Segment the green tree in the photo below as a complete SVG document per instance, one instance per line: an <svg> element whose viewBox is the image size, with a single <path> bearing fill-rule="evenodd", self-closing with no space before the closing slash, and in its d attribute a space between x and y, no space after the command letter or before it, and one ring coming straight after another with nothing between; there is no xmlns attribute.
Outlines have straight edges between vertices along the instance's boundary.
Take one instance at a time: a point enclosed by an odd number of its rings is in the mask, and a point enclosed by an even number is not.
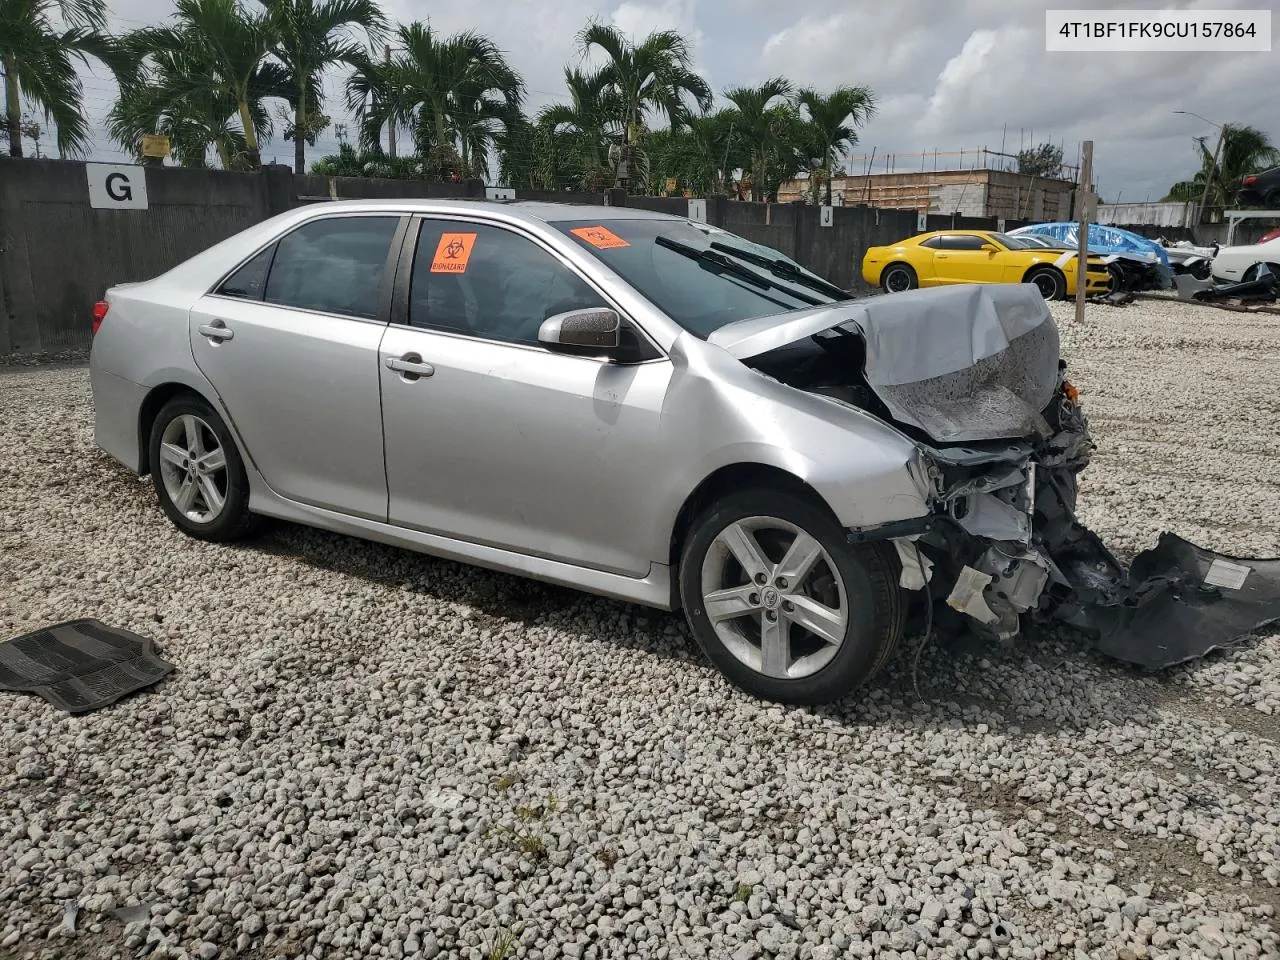
<svg viewBox="0 0 1280 960"><path fill-rule="evenodd" d="M1060 146L1047 142L1019 151L1016 157L1017 173L1037 177L1057 178L1061 176L1063 164L1063 151Z"/></svg>
<svg viewBox="0 0 1280 960"><path fill-rule="evenodd" d="M1205 183L1209 184L1206 205L1212 207L1222 207L1238 205L1235 198L1244 177L1270 167L1280 161L1280 152L1267 134L1251 126L1226 124L1221 135L1222 143L1216 163L1213 151L1202 138L1197 141L1197 152L1202 168L1191 179L1174 183L1165 199L1178 202L1199 201L1205 194Z"/></svg>
<svg viewBox="0 0 1280 960"><path fill-rule="evenodd" d="M244 145L243 157L233 163L255 169L260 163L260 142L270 131L270 121L261 101L271 96L288 97L287 71L269 58L276 41L273 24L267 12L249 12L236 0L176 0L175 24L146 31L137 41L155 56L189 67L198 65L210 72L168 75L172 86L167 92L183 103L194 102L209 96L233 103Z"/></svg>
<svg viewBox="0 0 1280 960"><path fill-rule="evenodd" d="M103 0L0 0L0 63L4 73L6 130L10 156L23 157L21 123L24 97L56 128L56 143L60 154L83 155L89 144L88 125L84 115L82 85L75 71L76 60L88 63L91 55L112 65L112 46L103 33L106 9Z"/></svg>
<svg viewBox="0 0 1280 960"><path fill-rule="evenodd" d="M137 153L141 136L149 132L169 134L174 154L185 165L202 165L208 148L215 148L224 169L252 169L260 163L260 144L273 132L266 101L273 97L287 99L291 91L286 69L268 56L272 33L265 16L246 13L235 0L178 0L176 19L171 25L134 31L117 43L124 64L116 69L121 94L108 117L108 132L124 149Z"/></svg>
<svg viewBox="0 0 1280 960"><path fill-rule="evenodd" d="M370 135L390 122L404 124L412 133L417 151L445 179L467 175L487 165L480 162L508 119L519 109L524 93L523 82L491 39L471 31L439 39L427 25L417 22L398 28L397 41L401 51L387 63L359 62L348 86L348 100L361 118L364 143L371 144Z"/></svg>
<svg viewBox="0 0 1280 960"><path fill-rule="evenodd" d="M341 143L337 154L325 156L311 165L310 173L319 175L342 177L365 177L389 179L420 179L423 175L423 165L421 159L416 157L391 157L380 149L359 150L348 143Z"/></svg>
<svg viewBox="0 0 1280 960"><path fill-rule="evenodd" d="M616 186L628 186L635 173L649 165L641 144L647 129L646 118L652 114L664 119L672 129L681 126L690 117L689 98L702 110L710 109L713 98L709 85L693 70L691 53L685 39L677 31L655 31L638 44L631 41L617 27L592 22L580 32L578 40L584 57L597 48L608 60L595 76L601 87L600 96L617 111L613 119L621 126L614 172Z"/></svg>
<svg viewBox="0 0 1280 960"><path fill-rule="evenodd" d="M840 86L827 95L808 87L796 94L796 103L807 115L807 134L821 164L817 171L826 180L826 204L832 203L831 179L840 165L840 160L857 142L856 128L863 125L875 114L876 100L871 90L864 86Z"/></svg>
<svg viewBox="0 0 1280 960"><path fill-rule="evenodd" d="M735 112L727 109L700 116L691 117L682 128L655 131L648 136L646 148L651 158L652 187L659 187L669 178L675 178L681 188L687 187L704 196L725 193L730 171L745 165L742 141L735 127Z"/></svg>
<svg viewBox="0 0 1280 960"><path fill-rule="evenodd" d="M357 65L364 51L357 40L361 34L374 41L380 39L386 27L386 20L375 0L261 0L267 11L268 27L275 41L271 51L288 73L289 103L293 113L292 124L285 129L285 137L294 141L294 173L305 173L305 147L324 127L319 125L323 103L321 74L327 67L337 64Z"/></svg>
<svg viewBox="0 0 1280 960"><path fill-rule="evenodd" d="M725 96L734 106L733 119L744 145L751 182L751 199L759 201L771 195L767 184L779 181L782 169L794 171L804 165L796 162L794 137L798 130L798 115L788 100L794 89L786 78L774 77L755 87L739 87L726 90Z"/></svg>
<svg viewBox="0 0 1280 960"><path fill-rule="evenodd" d="M534 142L533 148L549 152L540 158L545 178L558 183L568 172L574 181L573 185L592 191L604 190L614 175L609 169L609 146L621 137L623 109L601 71L585 72L577 68L565 67L565 81L570 103L548 106L538 114L536 125L541 134Z"/></svg>

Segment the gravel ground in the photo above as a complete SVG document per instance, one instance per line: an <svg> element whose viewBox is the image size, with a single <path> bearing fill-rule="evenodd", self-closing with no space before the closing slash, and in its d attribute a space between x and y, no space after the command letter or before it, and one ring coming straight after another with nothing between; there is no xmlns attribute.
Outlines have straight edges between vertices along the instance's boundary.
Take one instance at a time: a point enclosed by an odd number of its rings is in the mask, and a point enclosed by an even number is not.
<svg viewBox="0 0 1280 960"><path fill-rule="evenodd" d="M94 450L86 371L33 369L0 373L0 636L83 615L154 636L180 669L163 684L95 714L72 719L31 696L3 695L0 741L0 957L646 957L1266 957L1280 952L1280 639L1273 633L1206 661L1151 677L1100 658L1065 636L975 656L957 643L929 647L914 695L909 648L859 701L826 710L781 709L733 692L694 654L679 618L284 524L242 548L208 546L183 538L163 519L150 489ZM1064 344L1102 447L1082 489L1084 519L1125 555L1153 543L1163 527L1232 554L1280 555L1280 321L1170 303L1090 308L1088 326L1074 330L1063 308ZM66 901L79 905L74 935L61 926Z"/></svg>

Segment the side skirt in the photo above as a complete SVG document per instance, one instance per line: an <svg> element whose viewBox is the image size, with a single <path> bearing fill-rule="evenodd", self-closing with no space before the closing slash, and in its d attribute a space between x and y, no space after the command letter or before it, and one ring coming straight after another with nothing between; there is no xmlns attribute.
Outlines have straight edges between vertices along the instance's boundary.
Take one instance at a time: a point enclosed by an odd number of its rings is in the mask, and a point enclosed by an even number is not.
<svg viewBox="0 0 1280 960"><path fill-rule="evenodd" d="M489 546L399 527L391 524L347 515L286 499L273 492L263 483L252 483L251 508L255 513L485 568L564 586L594 594L665 610L672 610L671 568L665 564L653 563L647 576L639 579L517 553Z"/></svg>

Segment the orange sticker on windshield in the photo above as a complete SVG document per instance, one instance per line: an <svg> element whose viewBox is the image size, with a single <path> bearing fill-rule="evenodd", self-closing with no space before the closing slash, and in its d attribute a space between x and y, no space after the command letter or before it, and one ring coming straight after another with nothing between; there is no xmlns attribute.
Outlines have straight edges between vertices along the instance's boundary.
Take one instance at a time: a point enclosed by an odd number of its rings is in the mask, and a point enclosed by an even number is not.
<svg viewBox="0 0 1280 960"><path fill-rule="evenodd" d="M464 233L446 232L441 236L430 267L431 273L465 273L477 235L476 233Z"/></svg>
<svg viewBox="0 0 1280 960"><path fill-rule="evenodd" d="M574 228L569 232L579 237L598 249L607 249L627 247L629 243L603 226Z"/></svg>

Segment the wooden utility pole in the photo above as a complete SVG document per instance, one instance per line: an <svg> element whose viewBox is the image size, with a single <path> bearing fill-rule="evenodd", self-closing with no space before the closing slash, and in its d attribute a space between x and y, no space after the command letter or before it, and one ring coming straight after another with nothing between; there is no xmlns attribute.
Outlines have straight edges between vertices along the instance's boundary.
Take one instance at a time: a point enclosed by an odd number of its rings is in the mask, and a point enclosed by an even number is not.
<svg viewBox="0 0 1280 960"><path fill-rule="evenodd" d="M397 138L395 121L392 115L388 120L388 134L389 138L388 151L389 158L397 158ZM389 67L391 60L391 50L389 44L384 46L384 63Z"/></svg>
<svg viewBox="0 0 1280 960"><path fill-rule="evenodd" d="M1078 229L1075 321L1081 324L1084 320L1087 279L1088 233L1090 216L1093 140L1088 140L1083 142L1083 152L1077 192L1077 211Z"/></svg>
<svg viewBox="0 0 1280 960"><path fill-rule="evenodd" d="M1200 202L1199 222L1204 223L1209 221L1205 214L1211 185L1217 170L1219 156L1222 150L1225 139L1227 129L1225 124L1220 127L1220 133L1210 165L1209 172L1206 178Z"/></svg>

